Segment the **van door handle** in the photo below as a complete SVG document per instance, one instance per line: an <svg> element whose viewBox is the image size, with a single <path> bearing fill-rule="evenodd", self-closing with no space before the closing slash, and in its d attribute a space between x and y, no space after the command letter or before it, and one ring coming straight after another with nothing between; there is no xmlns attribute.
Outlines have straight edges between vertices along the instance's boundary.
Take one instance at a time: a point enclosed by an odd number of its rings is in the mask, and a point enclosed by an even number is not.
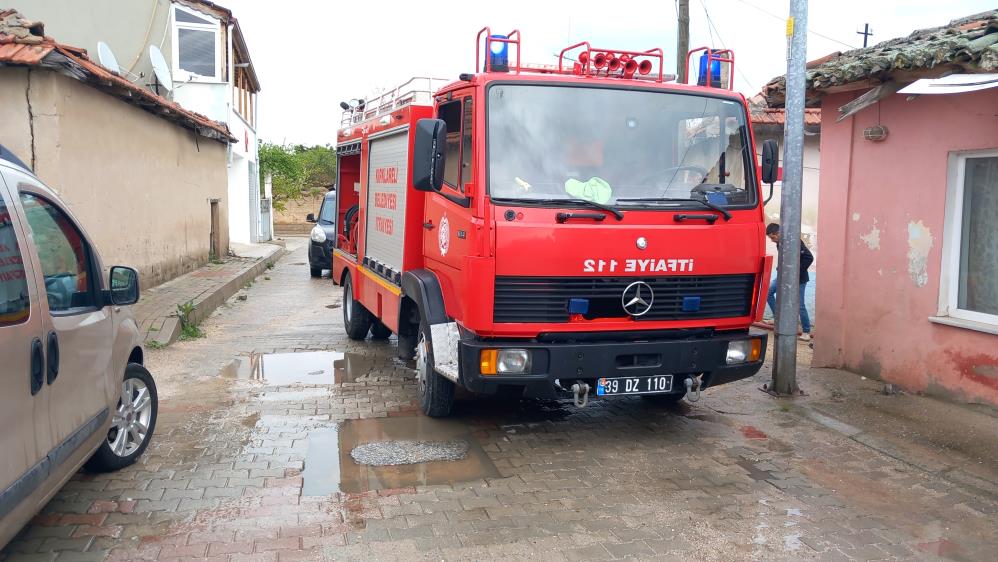
<svg viewBox="0 0 998 562"><path fill-rule="evenodd" d="M32 396L36 395L42 388L44 381L44 355L42 341L37 337L32 340L30 347L30 391Z"/></svg>
<svg viewBox="0 0 998 562"><path fill-rule="evenodd" d="M47 353L46 357L47 373L47 382L50 386L55 380L59 373L60 358L58 338L55 331L49 331L47 338Z"/></svg>
<svg viewBox="0 0 998 562"><path fill-rule="evenodd" d="M434 227L432 220L423 223L423 228L429 231L433 229Z"/></svg>

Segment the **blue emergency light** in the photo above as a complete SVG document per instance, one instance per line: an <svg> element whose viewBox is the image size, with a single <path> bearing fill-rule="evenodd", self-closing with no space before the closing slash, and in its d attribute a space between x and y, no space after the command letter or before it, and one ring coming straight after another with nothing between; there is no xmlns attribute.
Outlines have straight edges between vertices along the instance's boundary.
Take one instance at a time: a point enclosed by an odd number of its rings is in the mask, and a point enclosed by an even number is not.
<svg viewBox="0 0 998 562"><path fill-rule="evenodd" d="M500 72L508 72L508 43L505 41L508 39L506 35L495 34L490 36L489 46L489 67L491 71Z"/></svg>
<svg viewBox="0 0 998 562"><path fill-rule="evenodd" d="M708 65L708 61L710 64L710 86L720 88L721 86L721 62L717 60L709 60L714 53L708 48L700 57L699 64L698 85L703 86L707 85Z"/></svg>

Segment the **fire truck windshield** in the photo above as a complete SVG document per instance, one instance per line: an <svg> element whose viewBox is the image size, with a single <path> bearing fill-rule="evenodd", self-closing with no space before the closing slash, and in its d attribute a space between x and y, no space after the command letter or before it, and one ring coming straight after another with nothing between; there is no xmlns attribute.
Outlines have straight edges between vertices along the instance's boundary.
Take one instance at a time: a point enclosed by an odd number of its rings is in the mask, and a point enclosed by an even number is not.
<svg viewBox="0 0 998 562"><path fill-rule="evenodd" d="M696 200L729 207L752 206L756 202L750 146L743 106L735 101L714 97L647 90L562 86L494 84L488 91L488 123L489 193L493 198L531 200L585 199L603 204L626 206L653 205L656 200Z"/></svg>

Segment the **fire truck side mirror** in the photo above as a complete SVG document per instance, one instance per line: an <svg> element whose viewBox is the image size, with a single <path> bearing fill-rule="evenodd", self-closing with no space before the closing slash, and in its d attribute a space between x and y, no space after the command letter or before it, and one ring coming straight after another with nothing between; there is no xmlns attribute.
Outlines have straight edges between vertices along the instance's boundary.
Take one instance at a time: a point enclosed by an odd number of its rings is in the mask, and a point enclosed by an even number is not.
<svg viewBox="0 0 998 562"><path fill-rule="evenodd" d="M762 183L773 185L778 177L779 156L778 151L778 145L776 141L772 139L768 139L763 142L761 161Z"/></svg>
<svg viewBox="0 0 998 562"><path fill-rule="evenodd" d="M435 191L440 189L442 185L445 161L446 135L446 125L444 121L439 119L419 119L416 125L416 133L414 142L412 172L412 184L415 189L422 191Z"/></svg>

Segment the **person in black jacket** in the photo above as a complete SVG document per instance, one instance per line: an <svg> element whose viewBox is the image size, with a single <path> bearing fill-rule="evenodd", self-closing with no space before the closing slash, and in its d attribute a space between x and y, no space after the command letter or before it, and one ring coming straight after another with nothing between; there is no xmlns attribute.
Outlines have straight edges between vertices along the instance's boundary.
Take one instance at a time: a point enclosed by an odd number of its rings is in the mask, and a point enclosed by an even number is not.
<svg viewBox="0 0 998 562"><path fill-rule="evenodd" d="M805 303L805 289L809 279L808 269L814 260L813 255L801 239L800 244L800 259L799 272L800 318L802 333L799 338L803 341L810 341L811 324ZM776 310L777 279L774 279L769 290L767 301L775 316ZM773 242L778 244L780 228L778 224L772 223L767 226L766 234Z"/></svg>

